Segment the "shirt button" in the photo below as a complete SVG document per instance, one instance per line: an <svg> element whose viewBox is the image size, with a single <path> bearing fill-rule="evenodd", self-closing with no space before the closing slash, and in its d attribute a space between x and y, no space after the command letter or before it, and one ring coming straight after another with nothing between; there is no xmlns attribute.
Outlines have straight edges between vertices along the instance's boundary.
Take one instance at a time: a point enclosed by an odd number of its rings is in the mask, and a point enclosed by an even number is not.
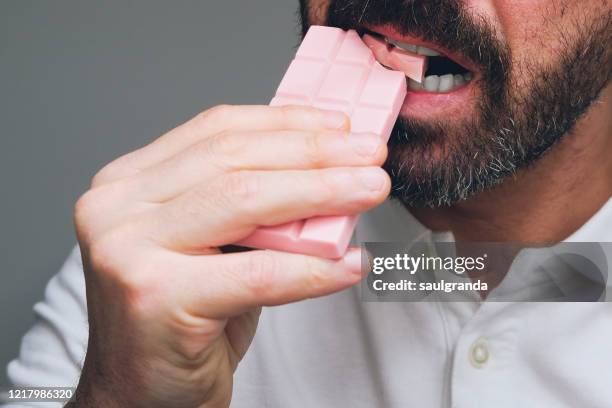
<svg viewBox="0 0 612 408"><path fill-rule="evenodd" d="M484 339L480 338L472 344L469 354L470 361L472 365L476 368L482 368L487 362L489 358L490 353L488 348L487 343Z"/></svg>

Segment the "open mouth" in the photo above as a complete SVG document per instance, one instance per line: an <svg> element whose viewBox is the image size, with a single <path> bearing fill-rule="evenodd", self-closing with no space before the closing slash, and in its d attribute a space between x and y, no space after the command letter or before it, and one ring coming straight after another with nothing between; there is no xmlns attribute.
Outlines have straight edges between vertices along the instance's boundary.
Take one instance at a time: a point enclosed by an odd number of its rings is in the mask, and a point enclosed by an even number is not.
<svg viewBox="0 0 612 408"><path fill-rule="evenodd" d="M439 94L450 93L460 89L470 84L474 77L474 73L452 57L441 51L419 44L417 39L413 42L404 38L401 41L367 29L361 29L360 33L365 41L372 49L378 61L389 69L406 72L408 85L410 91ZM415 75L414 68L402 62L403 57L415 58L424 60L426 70L418 73L420 81L414 79Z"/></svg>

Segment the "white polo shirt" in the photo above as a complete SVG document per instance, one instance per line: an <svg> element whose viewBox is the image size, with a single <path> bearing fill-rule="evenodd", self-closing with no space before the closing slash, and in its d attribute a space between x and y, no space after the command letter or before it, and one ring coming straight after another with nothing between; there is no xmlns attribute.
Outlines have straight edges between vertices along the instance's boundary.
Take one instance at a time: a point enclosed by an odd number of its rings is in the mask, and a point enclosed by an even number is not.
<svg viewBox="0 0 612 408"><path fill-rule="evenodd" d="M612 303L428 302L362 302L358 286L330 296L264 310L252 345L236 372L232 408L268 407L273 408L375 407L522 408L538 407L612 408ZM43 300L34 307L38 321L24 337L19 357L8 365L9 378L17 386L73 386L77 384L87 345L87 317L84 280L79 252L75 249L59 272L49 283ZM355 235L357 242L390 241L410 242L415 240L434 241L453 239L451 235L430 233L399 205L388 202L362 216ZM566 242L612 242L612 199ZM608 253L608 264L612 266L612 255Z"/></svg>

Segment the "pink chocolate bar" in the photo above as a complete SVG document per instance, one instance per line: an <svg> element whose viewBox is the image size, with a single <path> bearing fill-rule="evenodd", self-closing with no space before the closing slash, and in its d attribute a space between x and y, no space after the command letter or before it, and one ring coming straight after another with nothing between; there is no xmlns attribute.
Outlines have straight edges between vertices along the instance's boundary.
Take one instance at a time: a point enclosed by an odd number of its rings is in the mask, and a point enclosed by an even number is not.
<svg viewBox="0 0 612 408"><path fill-rule="evenodd" d="M351 117L351 129L353 133L375 132L388 141L406 94L406 78L404 73L388 70L376 61L369 47L365 45L356 32L321 26L313 26L309 30L288 69L270 106L305 105L344 112ZM241 241L237 245L263 249L271 249L337 259L345 253L357 221L357 215L346 216L322 216L291 222L278 226L258 228L252 235Z"/></svg>
<svg viewBox="0 0 612 408"><path fill-rule="evenodd" d="M423 81L427 67L427 57L413 53L394 47L390 51L387 42L367 34L363 38L364 43L371 49L379 62L384 65L402 71L405 75L419 83Z"/></svg>

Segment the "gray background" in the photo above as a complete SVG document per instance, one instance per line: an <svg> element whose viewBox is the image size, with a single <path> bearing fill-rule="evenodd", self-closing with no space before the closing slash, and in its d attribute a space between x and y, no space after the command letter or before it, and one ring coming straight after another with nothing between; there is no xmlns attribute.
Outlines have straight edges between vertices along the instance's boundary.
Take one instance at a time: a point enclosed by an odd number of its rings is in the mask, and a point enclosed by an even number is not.
<svg viewBox="0 0 612 408"><path fill-rule="evenodd" d="M57 270L75 242L71 216L73 204L98 169L119 155L137 148L208 107L221 103L264 103L268 101L288 64L298 37L297 0L220 1L202 0L116 0L110 1L74 0L1 0L0 5L0 322L0 385L6 383L5 366L18 351L20 338L33 322L32 305L42 297L46 282Z"/></svg>

